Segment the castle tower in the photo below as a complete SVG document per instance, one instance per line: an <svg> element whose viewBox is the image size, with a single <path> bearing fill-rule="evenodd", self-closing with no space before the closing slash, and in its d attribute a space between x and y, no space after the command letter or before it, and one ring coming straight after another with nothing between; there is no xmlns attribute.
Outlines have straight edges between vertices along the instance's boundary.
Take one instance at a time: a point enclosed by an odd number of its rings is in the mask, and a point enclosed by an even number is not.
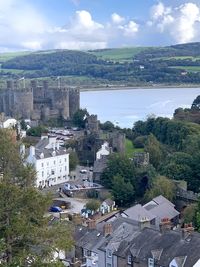
<svg viewBox="0 0 200 267"><path fill-rule="evenodd" d="M75 113L79 108L80 110L80 90L78 89L70 89L69 92L69 115L71 119Z"/></svg>

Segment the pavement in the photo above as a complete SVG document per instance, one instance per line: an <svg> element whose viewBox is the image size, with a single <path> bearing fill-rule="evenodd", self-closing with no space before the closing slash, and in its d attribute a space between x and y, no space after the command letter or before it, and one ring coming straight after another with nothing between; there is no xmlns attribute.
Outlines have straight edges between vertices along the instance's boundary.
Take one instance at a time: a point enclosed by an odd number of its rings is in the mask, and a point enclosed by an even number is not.
<svg viewBox="0 0 200 267"><path fill-rule="evenodd" d="M69 201L71 204L71 208L66 210L68 213L80 213L82 209L83 209L85 205L88 201L88 199L84 199L74 198L66 197L62 198L62 197L60 198L55 198L58 200L62 200Z"/></svg>

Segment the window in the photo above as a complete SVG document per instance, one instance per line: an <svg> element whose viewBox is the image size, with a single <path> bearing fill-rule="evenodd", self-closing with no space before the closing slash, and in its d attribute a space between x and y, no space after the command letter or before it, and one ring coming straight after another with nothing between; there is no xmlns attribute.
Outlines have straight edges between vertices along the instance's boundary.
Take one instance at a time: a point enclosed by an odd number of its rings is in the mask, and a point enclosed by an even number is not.
<svg viewBox="0 0 200 267"><path fill-rule="evenodd" d="M107 257L112 257L112 252L109 248L107 251Z"/></svg>
<svg viewBox="0 0 200 267"><path fill-rule="evenodd" d="M128 262L127 260L128 264L131 264L132 260L132 259L131 255L128 255Z"/></svg>
<svg viewBox="0 0 200 267"><path fill-rule="evenodd" d="M65 159L65 163L67 161L66 157Z"/></svg>
<svg viewBox="0 0 200 267"><path fill-rule="evenodd" d="M113 266L109 263L107 263L107 267L111 267Z"/></svg>
<svg viewBox="0 0 200 267"><path fill-rule="evenodd" d="M54 161L54 166L56 163L56 161Z"/></svg>
<svg viewBox="0 0 200 267"><path fill-rule="evenodd" d="M44 176L44 172L42 170L42 178Z"/></svg>
<svg viewBox="0 0 200 267"><path fill-rule="evenodd" d="M54 175L55 173L55 171L53 170L51 170L51 174Z"/></svg>
<svg viewBox="0 0 200 267"><path fill-rule="evenodd" d="M65 170L66 172L67 168L65 165Z"/></svg>
<svg viewBox="0 0 200 267"><path fill-rule="evenodd" d="M44 167L44 163L41 163L41 167L43 168Z"/></svg>
<svg viewBox="0 0 200 267"><path fill-rule="evenodd" d="M60 172L62 172L62 168L60 168Z"/></svg>
<svg viewBox="0 0 200 267"><path fill-rule="evenodd" d="M88 249L83 249L83 253L84 257L86 257L91 256L91 251L87 250Z"/></svg>

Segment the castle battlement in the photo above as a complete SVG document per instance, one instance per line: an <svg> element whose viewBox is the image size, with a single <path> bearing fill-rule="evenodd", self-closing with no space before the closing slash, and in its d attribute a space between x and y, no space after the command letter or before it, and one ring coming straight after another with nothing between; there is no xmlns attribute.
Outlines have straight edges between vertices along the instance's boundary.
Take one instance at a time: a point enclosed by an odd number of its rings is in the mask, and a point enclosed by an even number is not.
<svg viewBox="0 0 200 267"><path fill-rule="evenodd" d="M76 111L80 108L80 91L77 89L70 89L65 85L60 87L58 86L49 86L47 81L43 81L42 86L38 84L37 80L32 80L28 86L25 82L17 80L19 81L7 81L7 86L4 90L0 91L0 112L4 112L8 116L16 117L25 119L28 118L36 120L48 120L52 118L57 118L61 116L65 119L71 118Z"/></svg>

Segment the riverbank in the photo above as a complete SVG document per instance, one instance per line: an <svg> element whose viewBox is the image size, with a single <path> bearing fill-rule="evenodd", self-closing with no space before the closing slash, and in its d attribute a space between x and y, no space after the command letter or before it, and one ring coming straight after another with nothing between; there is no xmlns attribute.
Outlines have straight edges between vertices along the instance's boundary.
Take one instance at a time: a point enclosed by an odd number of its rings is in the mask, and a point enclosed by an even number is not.
<svg viewBox="0 0 200 267"><path fill-rule="evenodd" d="M150 86L149 85L139 86L106 86L85 88L80 88L81 93L82 92L93 91L104 91L121 90L130 90L147 89L169 89L176 89L181 88L179 89L188 88L200 88L200 84L183 84L179 85L175 84L174 85L158 84L154 84Z"/></svg>

